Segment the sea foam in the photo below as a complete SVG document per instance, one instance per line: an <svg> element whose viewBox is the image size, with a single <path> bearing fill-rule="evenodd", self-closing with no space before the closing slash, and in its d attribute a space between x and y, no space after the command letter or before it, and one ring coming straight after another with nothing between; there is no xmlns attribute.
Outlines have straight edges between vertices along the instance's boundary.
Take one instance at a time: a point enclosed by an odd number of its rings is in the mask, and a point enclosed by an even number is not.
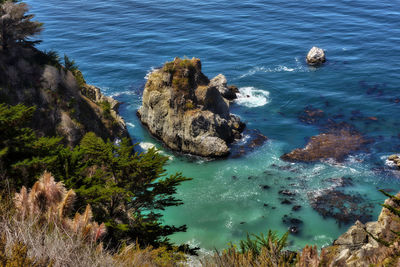
<svg viewBox="0 0 400 267"><path fill-rule="evenodd" d="M253 87L241 87L243 88L239 88L239 92L237 95L238 98L235 101L237 104L252 108L254 107L258 107L266 105L269 101L269 92Z"/></svg>

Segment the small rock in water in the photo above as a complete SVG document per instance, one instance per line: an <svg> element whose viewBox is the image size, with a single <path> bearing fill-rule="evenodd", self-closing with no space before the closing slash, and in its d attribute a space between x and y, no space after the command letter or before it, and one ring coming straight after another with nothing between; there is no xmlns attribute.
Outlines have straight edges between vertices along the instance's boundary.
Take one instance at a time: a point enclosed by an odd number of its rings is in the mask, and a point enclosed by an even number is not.
<svg viewBox="0 0 400 267"><path fill-rule="evenodd" d="M400 169L400 157L398 155L394 154L395 155L392 155L388 157L388 161L393 162L395 166Z"/></svg>
<svg viewBox="0 0 400 267"><path fill-rule="evenodd" d="M267 190L271 188L270 187L269 185L260 185L260 186L263 190Z"/></svg>
<svg viewBox="0 0 400 267"><path fill-rule="evenodd" d="M296 194L297 193L287 190L280 190L278 193L282 195L291 196L295 196Z"/></svg>
<svg viewBox="0 0 400 267"><path fill-rule="evenodd" d="M280 203L282 204L289 205L293 203L289 200L289 199L285 199Z"/></svg>
<svg viewBox="0 0 400 267"><path fill-rule="evenodd" d="M325 62L326 60L325 54L323 49L319 48L314 46L314 47L311 48L307 55L306 60L309 65L314 66L318 66Z"/></svg>
<svg viewBox="0 0 400 267"><path fill-rule="evenodd" d="M295 211L296 211L300 210L302 206L298 205L294 206L293 206L292 210Z"/></svg>
<svg viewBox="0 0 400 267"><path fill-rule="evenodd" d="M245 222L240 222L241 225L247 223Z"/></svg>
<svg viewBox="0 0 400 267"><path fill-rule="evenodd" d="M295 226L290 226L288 229L290 233L294 234L298 234L299 233L299 229Z"/></svg>

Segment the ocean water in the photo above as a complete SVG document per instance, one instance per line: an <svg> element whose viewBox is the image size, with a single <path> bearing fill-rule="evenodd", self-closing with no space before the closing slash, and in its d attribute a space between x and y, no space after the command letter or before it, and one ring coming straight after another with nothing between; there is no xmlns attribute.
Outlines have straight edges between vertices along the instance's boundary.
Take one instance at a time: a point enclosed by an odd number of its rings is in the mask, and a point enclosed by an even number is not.
<svg viewBox="0 0 400 267"><path fill-rule="evenodd" d="M376 189L391 189L395 192L400 190L400 175L387 166L386 156L400 151L400 132L398 114L400 110L400 7L396 1L321 1L262 1L258 0L224 1L117 0L111 1L89 0L84 1L26 0L38 20L45 23L45 30L40 36L44 41L39 47L46 50L52 49L75 59L89 83L99 86L105 93L123 102L120 111L127 123L130 134L143 151L154 145L171 158L167 167L168 173L181 172L194 180L185 183L178 189L178 196L186 204L165 210L165 223L178 225L187 224L189 231L171 236L172 241L200 246L205 250L220 249L250 233L266 232L269 228L283 234L289 226L282 222L285 215L302 220L299 234L290 236L291 248L298 248L306 244L327 245L344 232L351 223L339 224L332 218L324 218L310 206L310 197L323 193L334 184L330 178L351 177L353 185L342 189L349 194L361 196L360 205L371 202L373 206L369 212L375 220L380 210L379 204L385 199ZM242 95L231 107L232 112L240 116L249 129L257 129L270 139L264 145L239 158L211 161L177 155L165 148L148 134L136 117L136 111L141 103L141 95L148 72L177 56L197 57L202 60L203 71L210 79L222 72L230 83L239 87ZM373 141L368 150L352 155L342 163L331 161L308 164L283 162L280 158L282 154L305 145L309 137L320 133L318 126L305 124L298 119L300 113L309 105L324 111L326 118L350 123ZM325 49L328 61L323 67L317 69L308 67L305 62L307 51L315 45ZM280 204L286 197L279 194L279 190L290 190L296 192L291 205ZM294 204L303 206L299 211L291 211Z"/></svg>

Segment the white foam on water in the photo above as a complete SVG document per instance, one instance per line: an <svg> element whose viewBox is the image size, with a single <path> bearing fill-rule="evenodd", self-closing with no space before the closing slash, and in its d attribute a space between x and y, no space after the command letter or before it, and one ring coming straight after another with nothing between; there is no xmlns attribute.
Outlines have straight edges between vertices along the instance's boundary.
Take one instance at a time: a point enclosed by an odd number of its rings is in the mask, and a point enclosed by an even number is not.
<svg viewBox="0 0 400 267"><path fill-rule="evenodd" d="M385 165L391 167L397 167L396 163L393 161L386 159L385 161Z"/></svg>
<svg viewBox="0 0 400 267"><path fill-rule="evenodd" d="M143 142L139 143L139 145L142 149L147 151L148 150L151 148L155 147L155 144L148 142Z"/></svg>
<svg viewBox="0 0 400 267"><path fill-rule="evenodd" d="M225 227L229 229L232 229L233 225L233 220L232 216L229 216L229 217L225 224Z"/></svg>
<svg viewBox="0 0 400 267"><path fill-rule="evenodd" d="M141 146L139 147L145 151L148 151L149 149L154 147L155 149L156 147L156 145L152 143L148 142L141 142L137 145ZM160 150L158 150L158 154L159 152L160 154L168 157L171 161L175 159L175 157L174 156L169 154L164 151Z"/></svg>
<svg viewBox="0 0 400 267"><path fill-rule="evenodd" d="M238 141L236 141L238 142L234 144L238 145L242 145L246 144L248 140L249 140L251 136L249 135L245 135Z"/></svg>
<svg viewBox="0 0 400 267"><path fill-rule="evenodd" d="M144 78L145 80L149 80L148 79L151 74L152 73L159 68L151 67L150 69L146 74Z"/></svg>
<svg viewBox="0 0 400 267"><path fill-rule="evenodd" d="M258 66L251 69L247 72L239 77L239 79L244 78L250 76L252 76L257 73L267 73L286 72L303 72L307 71L301 63L298 57L295 58L296 66L294 67L290 67L283 65L279 65L275 67L271 68L270 67Z"/></svg>
<svg viewBox="0 0 400 267"><path fill-rule="evenodd" d="M239 88L239 93L237 94L237 98L235 101L237 104L252 108L254 107L258 107L266 105L269 101L269 94L271 94L267 91L261 90L254 87L241 87L243 88Z"/></svg>
<svg viewBox="0 0 400 267"><path fill-rule="evenodd" d="M138 93L132 90L124 90L126 91L116 92L115 93L108 95L113 98L118 97L122 95L135 95Z"/></svg>
<svg viewBox="0 0 400 267"><path fill-rule="evenodd" d="M126 125L132 128L136 127L135 126L133 123L127 122L126 121Z"/></svg>

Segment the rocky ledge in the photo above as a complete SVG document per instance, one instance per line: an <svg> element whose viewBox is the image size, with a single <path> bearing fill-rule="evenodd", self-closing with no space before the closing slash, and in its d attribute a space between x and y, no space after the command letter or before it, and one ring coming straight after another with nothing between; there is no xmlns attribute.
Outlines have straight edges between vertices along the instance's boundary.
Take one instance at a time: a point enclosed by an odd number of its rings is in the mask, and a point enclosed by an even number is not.
<svg viewBox="0 0 400 267"><path fill-rule="evenodd" d="M201 71L201 62L198 58L188 59L175 58L174 61L166 63L163 67L154 71L150 74L143 93L143 103L137 113L139 118L154 136L160 139L170 148L177 151L207 157L219 157L228 155L230 151L228 145L236 139L241 138L241 133L245 127L238 117L229 113L229 101L235 98L235 86L228 87L224 76L220 74L210 81Z"/></svg>
<svg viewBox="0 0 400 267"><path fill-rule="evenodd" d="M334 242L332 246L324 248L322 254L329 259L330 264L325 266L399 266L400 262L398 255L400 247L398 241L399 236L395 233L400 231L400 217L396 216L386 208L383 208L378 218L378 221L370 222L364 224L358 221ZM397 210L400 208L400 202L397 200L387 199L384 206L389 206ZM397 199L400 197L400 193L396 195Z"/></svg>

